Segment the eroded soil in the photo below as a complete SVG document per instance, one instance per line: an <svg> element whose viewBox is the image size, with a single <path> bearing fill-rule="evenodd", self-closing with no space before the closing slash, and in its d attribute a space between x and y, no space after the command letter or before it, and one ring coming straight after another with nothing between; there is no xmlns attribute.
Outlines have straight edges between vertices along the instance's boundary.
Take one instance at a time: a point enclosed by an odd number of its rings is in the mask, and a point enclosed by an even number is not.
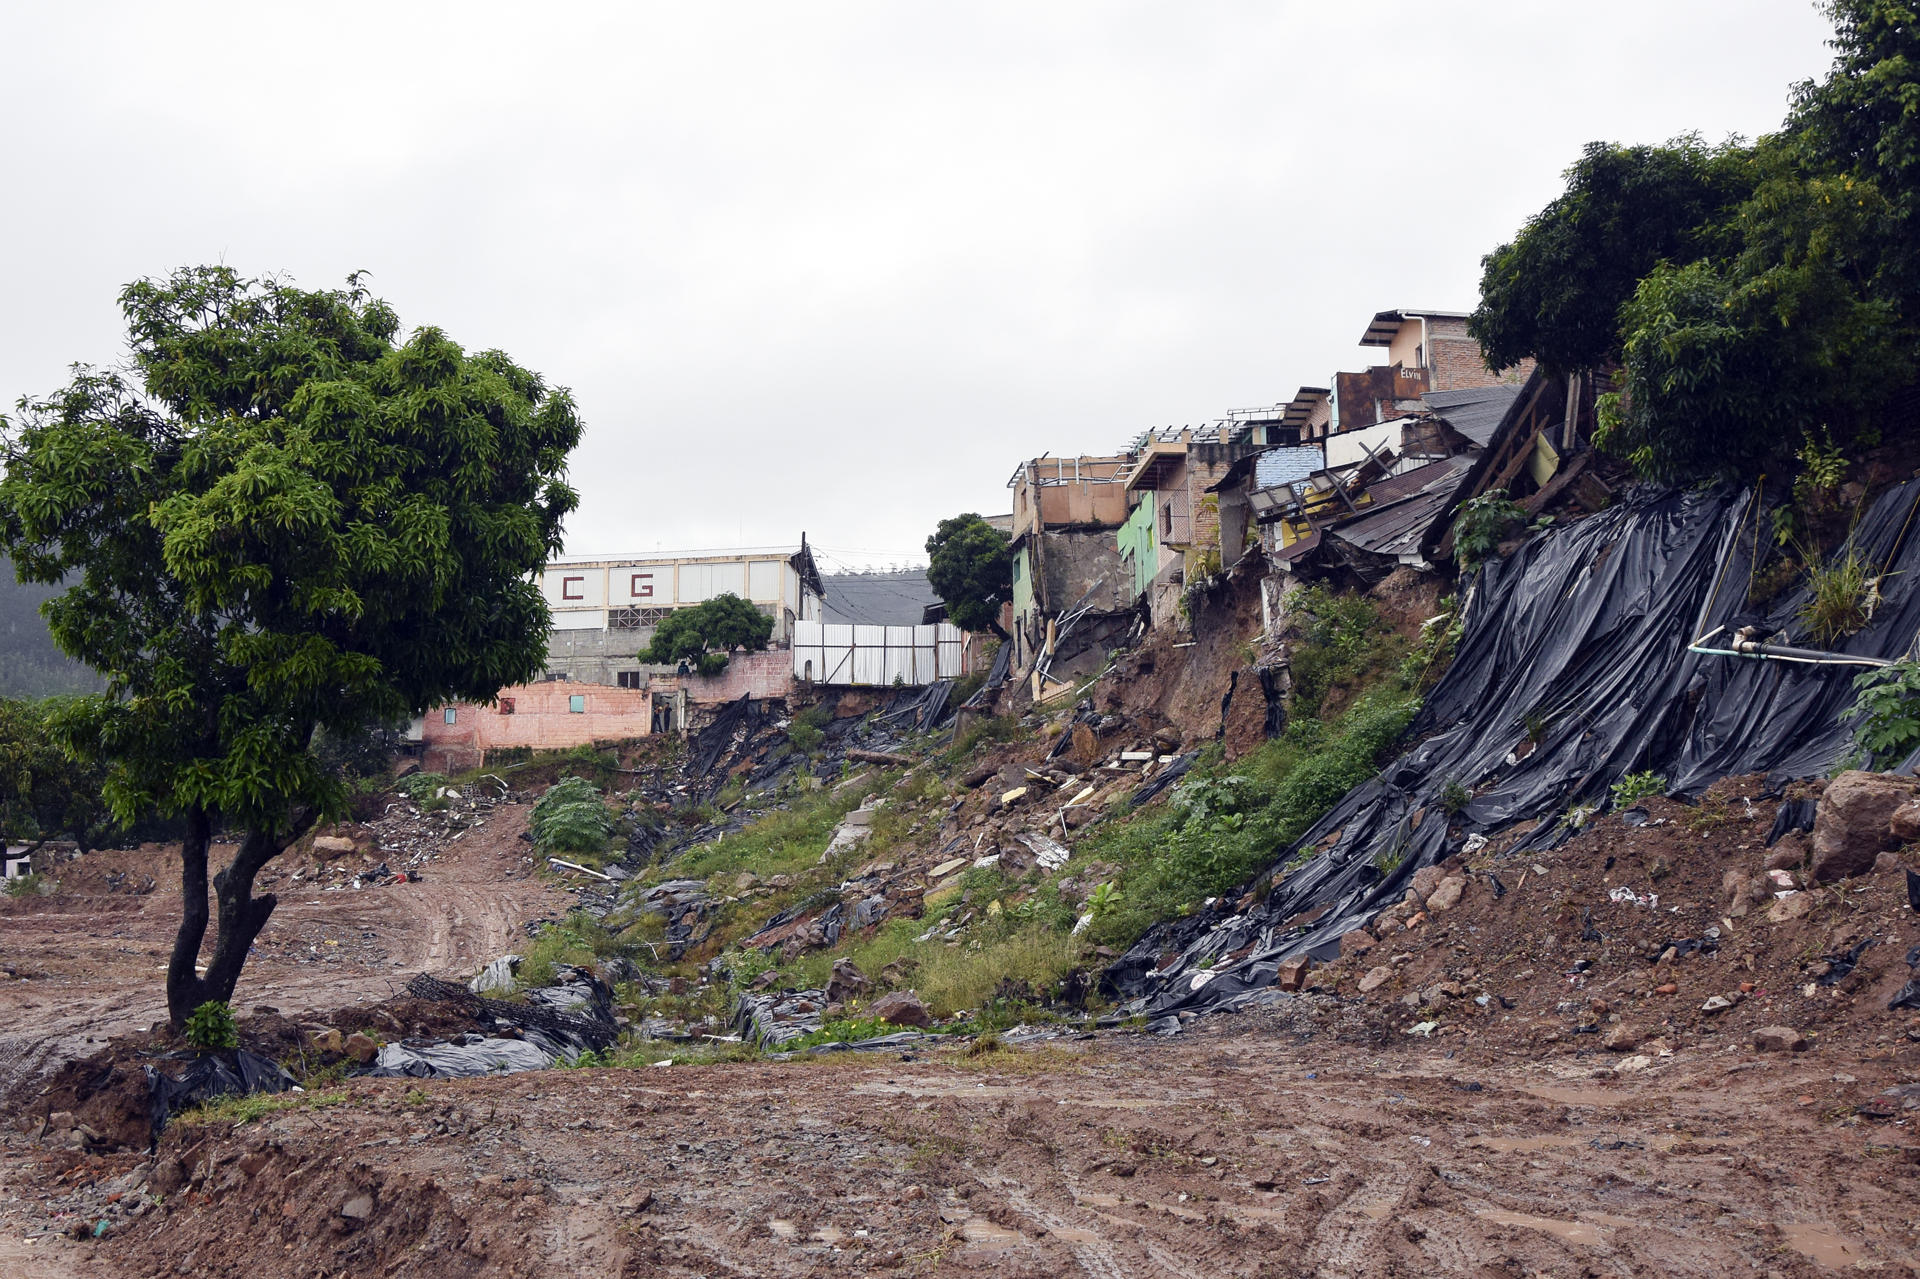
<svg viewBox="0 0 1920 1279"><path fill-rule="evenodd" d="M1598 1061L1497 1065L1421 1043L1368 1054L1296 1041L1293 1022L1260 1012L1212 1019L1171 1041L1121 1034L985 1055L555 1072L409 1088L406 1081L356 1081L345 1103L241 1126L170 1131L155 1175L188 1180L157 1209L95 1241L17 1242L78 1181L107 1182L146 1160L33 1151L10 1135L0 1158L0 1206L18 1273L53 1275L778 1275L975 1272L1002 1275L1806 1275L1855 1266L1909 1274L1920 1251L1912 1214L1920 1162L1908 1115L1882 1091L1898 1081L1893 1063L1717 1050L1616 1077Z"/></svg>

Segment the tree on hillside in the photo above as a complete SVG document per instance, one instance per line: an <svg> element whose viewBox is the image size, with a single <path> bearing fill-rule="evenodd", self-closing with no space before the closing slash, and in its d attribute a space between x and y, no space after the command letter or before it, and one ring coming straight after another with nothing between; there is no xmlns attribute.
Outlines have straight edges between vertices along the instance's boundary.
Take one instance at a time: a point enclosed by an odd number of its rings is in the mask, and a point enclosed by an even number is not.
<svg viewBox="0 0 1920 1279"><path fill-rule="evenodd" d="M1622 146L1592 142L1566 174L1567 191L1529 219L1515 239L1482 258L1481 302L1467 323L1493 369L1509 368L1531 357L1557 373L1595 369L1618 358L1621 343L1619 313L1642 277L1661 261L1691 262L1711 251L1718 223L1754 188L1750 149L1734 145L1712 147L1689 135L1660 146Z"/></svg>
<svg viewBox="0 0 1920 1279"><path fill-rule="evenodd" d="M1890 395L1911 382L1920 344L1920 27L1911 0L1832 0L1837 60L1825 81L1800 85L1784 129L1745 148L1592 149L1569 173L1569 191L1486 261L1483 302L1472 323L1496 363L1533 353L1554 369L1619 360L1615 392L1601 399L1599 442L1654 479L1684 481L1711 475L1744 478L1877 433Z"/></svg>
<svg viewBox="0 0 1920 1279"><path fill-rule="evenodd" d="M110 765L103 797L123 822L150 811L181 818L183 914L166 977L169 1012L176 1027L203 1001L230 999L250 945L271 916L276 898L252 893L259 870L317 822L345 811L346 786L315 750L317 734L341 737L447 700L485 700L543 668L549 616L534 575L558 545L562 518L577 502L563 471L582 430L570 397L497 351L470 354L432 327L401 337L398 316L351 277L346 288L315 293L209 266L129 285L119 299L129 327L133 378L80 366L67 388L21 406L20 422L6 425L6 477L0 481L0 543L25 581L71 583L44 608L56 643L103 674L106 692L66 704L51 729L67 748ZM242 833L238 854L213 880L218 906L216 939L203 977L195 969L208 927L208 845L220 825Z"/></svg>
<svg viewBox="0 0 1920 1279"><path fill-rule="evenodd" d="M692 607L674 610L661 622L648 647L640 651L638 660L657 663L689 662L704 676L718 675L727 667L732 650L762 651L767 648L774 621L749 602L733 594L724 593Z"/></svg>
<svg viewBox="0 0 1920 1279"><path fill-rule="evenodd" d="M1008 537L977 514L967 513L942 520L924 545L930 557L928 582L945 603L950 621L968 631L990 631L1005 641L1008 637L999 620L1002 605L1012 598L1011 557Z"/></svg>

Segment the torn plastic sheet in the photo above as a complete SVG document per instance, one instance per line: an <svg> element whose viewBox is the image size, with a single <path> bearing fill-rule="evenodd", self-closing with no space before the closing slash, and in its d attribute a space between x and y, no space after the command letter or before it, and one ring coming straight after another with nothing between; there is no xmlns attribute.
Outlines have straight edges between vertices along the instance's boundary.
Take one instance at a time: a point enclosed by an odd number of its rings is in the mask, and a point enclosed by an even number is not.
<svg viewBox="0 0 1920 1279"><path fill-rule="evenodd" d="M381 1047L368 1074L375 1077L466 1078L549 1068L555 1064L577 1060L583 1049L551 1038L536 1031L524 1031L524 1038L464 1035L446 1041L389 1043Z"/></svg>
<svg viewBox="0 0 1920 1279"><path fill-rule="evenodd" d="M1235 1009L1274 980L1280 962L1298 954L1330 959L1341 937L1402 896L1414 872L1459 850L1467 834L1497 835L1522 822L1538 823L1508 851L1555 846L1574 833L1563 817L1578 806L1605 807L1611 785L1628 772L1650 771L1666 778L1668 793L1693 797L1724 775L1766 771L1772 781L1824 774L1852 745L1844 718L1855 699L1850 669L1688 653L1691 638L1744 617L1756 533L1767 512L1753 494L1720 489L1679 492L1640 489L1616 506L1535 537L1508 558L1484 565L1470 588L1458 653L1408 732L1415 746L1346 796L1293 846L1275 849L1271 889L1257 905L1236 894L1211 909L1157 926L1106 972L1102 986L1157 1028L1175 1028L1181 1013ZM1882 494L1854 529L1852 544L1879 576L1880 601L1870 623L1844 642L1847 653L1896 658L1920 631L1920 535L1910 534L1920 483L1911 480ZM1764 621L1794 637L1805 586L1773 603ZM1474 794L1458 814L1447 814L1441 791L1456 781ZM1506 762L1529 733L1529 721L1546 732L1527 756ZM1196 990L1189 979L1205 963L1215 975ZM1288 920L1325 907L1310 925L1287 927ZM1303 864L1281 871L1303 849Z"/></svg>
<svg viewBox="0 0 1920 1279"><path fill-rule="evenodd" d="M224 1096L243 1096L258 1093L278 1094L296 1086L294 1078L275 1061L244 1049L203 1053L195 1057L178 1076L169 1076L152 1066L145 1067L149 1093L149 1115L155 1139L160 1135L170 1114Z"/></svg>
<svg viewBox="0 0 1920 1279"><path fill-rule="evenodd" d="M463 1078L541 1068L576 1060L585 1052L607 1049L617 1040L618 1028L613 1018L611 989L584 969L566 965L558 971L554 985L527 991L525 1004L485 998L464 987L418 973L405 987L415 997L458 1005L480 1024L494 1029L492 1035L468 1034L445 1040L407 1040L382 1046L366 1074L378 1077Z"/></svg>

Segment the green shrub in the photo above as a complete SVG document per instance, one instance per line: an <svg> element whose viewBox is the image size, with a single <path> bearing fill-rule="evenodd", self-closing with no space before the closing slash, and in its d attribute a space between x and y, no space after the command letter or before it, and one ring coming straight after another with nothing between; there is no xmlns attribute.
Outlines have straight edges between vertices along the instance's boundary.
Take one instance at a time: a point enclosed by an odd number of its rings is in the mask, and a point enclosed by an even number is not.
<svg viewBox="0 0 1920 1279"><path fill-rule="evenodd" d="M556 782L535 806L529 816L528 827L536 849L544 854L577 853L596 853L604 851L613 832L613 822L596 788L584 779L569 777Z"/></svg>
<svg viewBox="0 0 1920 1279"><path fill-rule="evenodd" d="M816 727L802 719L796 718L789 727L787 736L789 741L794 748L804 754L810 755L820 748L825 736L820 728Z"/></svg>
<svg viewBox="0 0 1920 1279"><path fill-rule="evenodd" d="M1623 808L1631 806L1643 799L1664 795L1667 785L1665 778L1650 771L1626 774L1610 788L1615 808Z"/></svg>
<svg viewBox="0 0 1920 1279"><path fill-rule="evenodd" d="M1906 660L1856 676L1854 683L1858 696L1851 713L1860 717L1855 728L1855 741L1863 762L1869 767L1896 763L1920 748L1920 662Z"/></svg>
<svg viewBox="0 0 1920 1279"><path fill-rule="evenodd" d="M449 785L449 779L443 774L428 772L417 772L395 782L394 789L417 804L423 803L433 798L439 790Z"/></svg>
<svg viewBox="0 0 1920 1279"><path fill-rule="evenodd" d="M1510 500L1505 489L1494 489L1464 503L1454 525L1456 558L1462 570L1469 570L1490 557L1509 534L1526 523L1526 511L1518 504Z"/></svg>
<svg viewBox="0 0 1920 1279"><path fill-rule="evenodd" d="M34 872L5 881L6 892L9 897L20 898L50 894L54 885L42 873Z"/></svg>
<svg viewBox="0 0 1920 1279"><path fill-rule="evenodd" d="M203 1051L232 1049L238 1047L239 1042L236 1023L230 1007L225 1001L211 1000L200 1005L189 1015L185 1027L185 1035L190 1045Z"/></svg>

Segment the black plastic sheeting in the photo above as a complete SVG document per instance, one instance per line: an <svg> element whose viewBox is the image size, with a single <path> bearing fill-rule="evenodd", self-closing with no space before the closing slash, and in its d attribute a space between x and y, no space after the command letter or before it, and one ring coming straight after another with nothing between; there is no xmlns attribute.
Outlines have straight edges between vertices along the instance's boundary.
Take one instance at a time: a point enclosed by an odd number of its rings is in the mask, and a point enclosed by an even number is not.
<svg viewBox="0 0 1920 1279"><path fill-rule="evenodd" d="M461 986L418 973L405 987L415 997L457 1005L482 1025L492 1024L494 1035L465 1034L449 1040L406 1040L382 1046L373 1065L361 1074L378 1077L461 1078L529 1070L577 1060L584 1052L605 1050L614 1044L619 1033L612 1009L612 991L584 968L562 968L554 985L527 991L525 1003L489 999Z"/></svg>
<svg viewBox="0 0 1920 1279"><path fill-rule="evenodd" d="M1692 797L1723 776L1765 770L1773 783L1824 773L1848 752L1856 667L1808 665L1688 653L1688 642L1720 625L1761 621L1787 632L1780 641L1796 645L1804 588L1771 604L1762 618L1744 611L1755 551L1771 530L1756 494L1714 490L1637 491L1615 507L1537 536L1507 559L1486 564L1471 588L1458 654L1408 732L1417 745L1347 796L1292 847L1276 849L1272 891L1242 914L1232 912L1239 894L1202 913L1157 926L1107 972L1102 985L1163 1032L1178 1028L1178 1014L1234 1009L1273 982L1280 962L1294 955L1333 958L1339 938L1403 895L1412 873L1457 851L1470 833L1493 835L1523 821L1540 820L1514 851L1556 844L1572 832L1563 816L1576 806L1605 807L1610 785L1629 772L1652 771L1667 779L1670 793ZM1884 493L1857 525L1852 544L1882 574L1873 622L1837 647L1850 654L1898 658L1920 630L1920 480ZM1465 810L1449 818L1440 795L1453 782L1473 791ZM1546 722L1543 738L1522 758L1529 715ZM1283 878L1278 871L1301 850L1320 849ZM1330 906L1312 925L1287 927L1288 920Z"/></svg>
<svg viewBox="0 0 1920 1279"><path fill-rule="evenodd" d="M169 1076L154 1067L146 1067L149 1096L149 1116L156 1140L171 1114L225 1096L242 1096L258 1093L277 1094L295 1086L295 1079L272 1059L244 1050L201 1053L178 1076Z"/></svg>

